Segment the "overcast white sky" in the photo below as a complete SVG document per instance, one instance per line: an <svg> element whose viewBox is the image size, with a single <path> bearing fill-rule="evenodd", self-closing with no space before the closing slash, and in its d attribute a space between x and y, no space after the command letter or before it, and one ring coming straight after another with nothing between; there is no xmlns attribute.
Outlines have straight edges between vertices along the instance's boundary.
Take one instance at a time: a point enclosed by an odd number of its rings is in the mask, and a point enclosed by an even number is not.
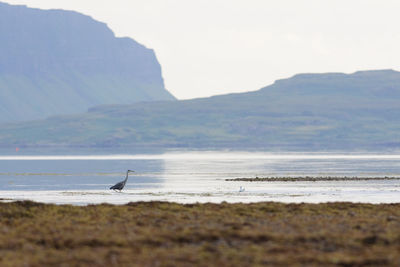
<svg viewBox="0 0 400 267"><path fill-rule="evenodd" d="M270 84L276 79L285 78L297 73L312 72L351 72L368 69L400 69L400 0L392 0L238 0L30 0L0 0L13 4L20 4L47 9L52 8L59 8L78 11L91 16L97 20L107 23L117 36L128 36L150 48L154 49L162 67L166 88L178 98L183 99L254 90Z"/></svg>

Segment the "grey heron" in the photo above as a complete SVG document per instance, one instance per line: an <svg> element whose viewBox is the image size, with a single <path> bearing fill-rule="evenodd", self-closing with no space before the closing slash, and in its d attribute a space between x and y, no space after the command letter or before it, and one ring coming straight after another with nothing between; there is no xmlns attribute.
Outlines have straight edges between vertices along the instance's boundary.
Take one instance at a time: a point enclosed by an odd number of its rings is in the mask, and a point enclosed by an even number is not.
<svg viewBox="0 0 400 267"><path fill-rule="evenodd" d="M121 193L121 191L124 187L128 179L128 176L130 172L135 172L131 170L127 170L126 175L126 176L125 180L124 180L120 182L119 182L113 186L109 188L111 189L109 190L113 189L111 190L119 190Z"/></svg>

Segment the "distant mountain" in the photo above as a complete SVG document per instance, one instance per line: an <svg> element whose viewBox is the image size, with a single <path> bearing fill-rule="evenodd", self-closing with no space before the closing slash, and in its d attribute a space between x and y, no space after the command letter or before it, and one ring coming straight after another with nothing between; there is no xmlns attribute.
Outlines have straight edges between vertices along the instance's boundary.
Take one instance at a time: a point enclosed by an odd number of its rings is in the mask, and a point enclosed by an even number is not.
<svg viewBox="0 0 400 267"><path fill-rule="evenodd" d="M43 10L11 5L0 3L0 122L22 120L32 120L58 114L68 114L87 111L89 107L105 104L128 104L141 101L168 100L175 99L164 87L160 66L153 51L129 38L116 38L111 30L103 23L96 21L89 17L76 12L60 10Z"/></svg>
<svg viewBox="0 0 400 267"><path fill-rule="evenodd" d="M272 85L253 92L218 96L207 98L182 101L140 103L129 105L116 105L95 107L85 114L53 117L46 120L25 123L0 126L0 144L4 146L39 145L92 146L96 147L115 146L173 147L178 148L246 148L295 150L370 149L376 150L400 148L400 72L391 70L357 72L350 75L338 73L297 75L291 78L277 81Z"/></svg>

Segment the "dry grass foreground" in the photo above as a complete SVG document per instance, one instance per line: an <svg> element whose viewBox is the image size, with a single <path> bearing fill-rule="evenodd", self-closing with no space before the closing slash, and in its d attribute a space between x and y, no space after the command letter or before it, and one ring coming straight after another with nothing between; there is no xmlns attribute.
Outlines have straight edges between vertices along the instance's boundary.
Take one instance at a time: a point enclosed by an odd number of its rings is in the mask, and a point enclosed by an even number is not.
<svg viewBox="0 0 400 267"><path fill-rule="evenodd" d="M157 202L139 203L117 206L103 204L83 207L64 205L49 205L30 202L16 202L12 203L0 203L0 266L198 266L248 266L253 265L294 266L298 265L313 266L400 266L400 204L382 205L342 203L318 204L292 204L270 203L242 204L202 204L186 205Z"/></svg>

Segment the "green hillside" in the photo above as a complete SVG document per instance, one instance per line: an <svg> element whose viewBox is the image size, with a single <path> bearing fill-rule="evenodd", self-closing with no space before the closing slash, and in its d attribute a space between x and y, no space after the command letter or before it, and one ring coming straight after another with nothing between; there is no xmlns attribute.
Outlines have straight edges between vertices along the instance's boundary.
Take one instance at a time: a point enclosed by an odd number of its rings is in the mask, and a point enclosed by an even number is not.
<svg viewBox="0 0 400 267"><path fill-rule="evenodd" d="M103 146L130 146L190 148L247 148L270 149L391 149L400 147L400 73L392 70L375 71L357 72L350 75L337 73L319 74L301 74L288 79L278 80L272 85L255 92L225 95L184 101L140 103L129 105L114 105L91 108L87 113L70 116L58 116L44 120L25 123L3 125L0 129L0 144L4 146L27 145Z"/></svg>

